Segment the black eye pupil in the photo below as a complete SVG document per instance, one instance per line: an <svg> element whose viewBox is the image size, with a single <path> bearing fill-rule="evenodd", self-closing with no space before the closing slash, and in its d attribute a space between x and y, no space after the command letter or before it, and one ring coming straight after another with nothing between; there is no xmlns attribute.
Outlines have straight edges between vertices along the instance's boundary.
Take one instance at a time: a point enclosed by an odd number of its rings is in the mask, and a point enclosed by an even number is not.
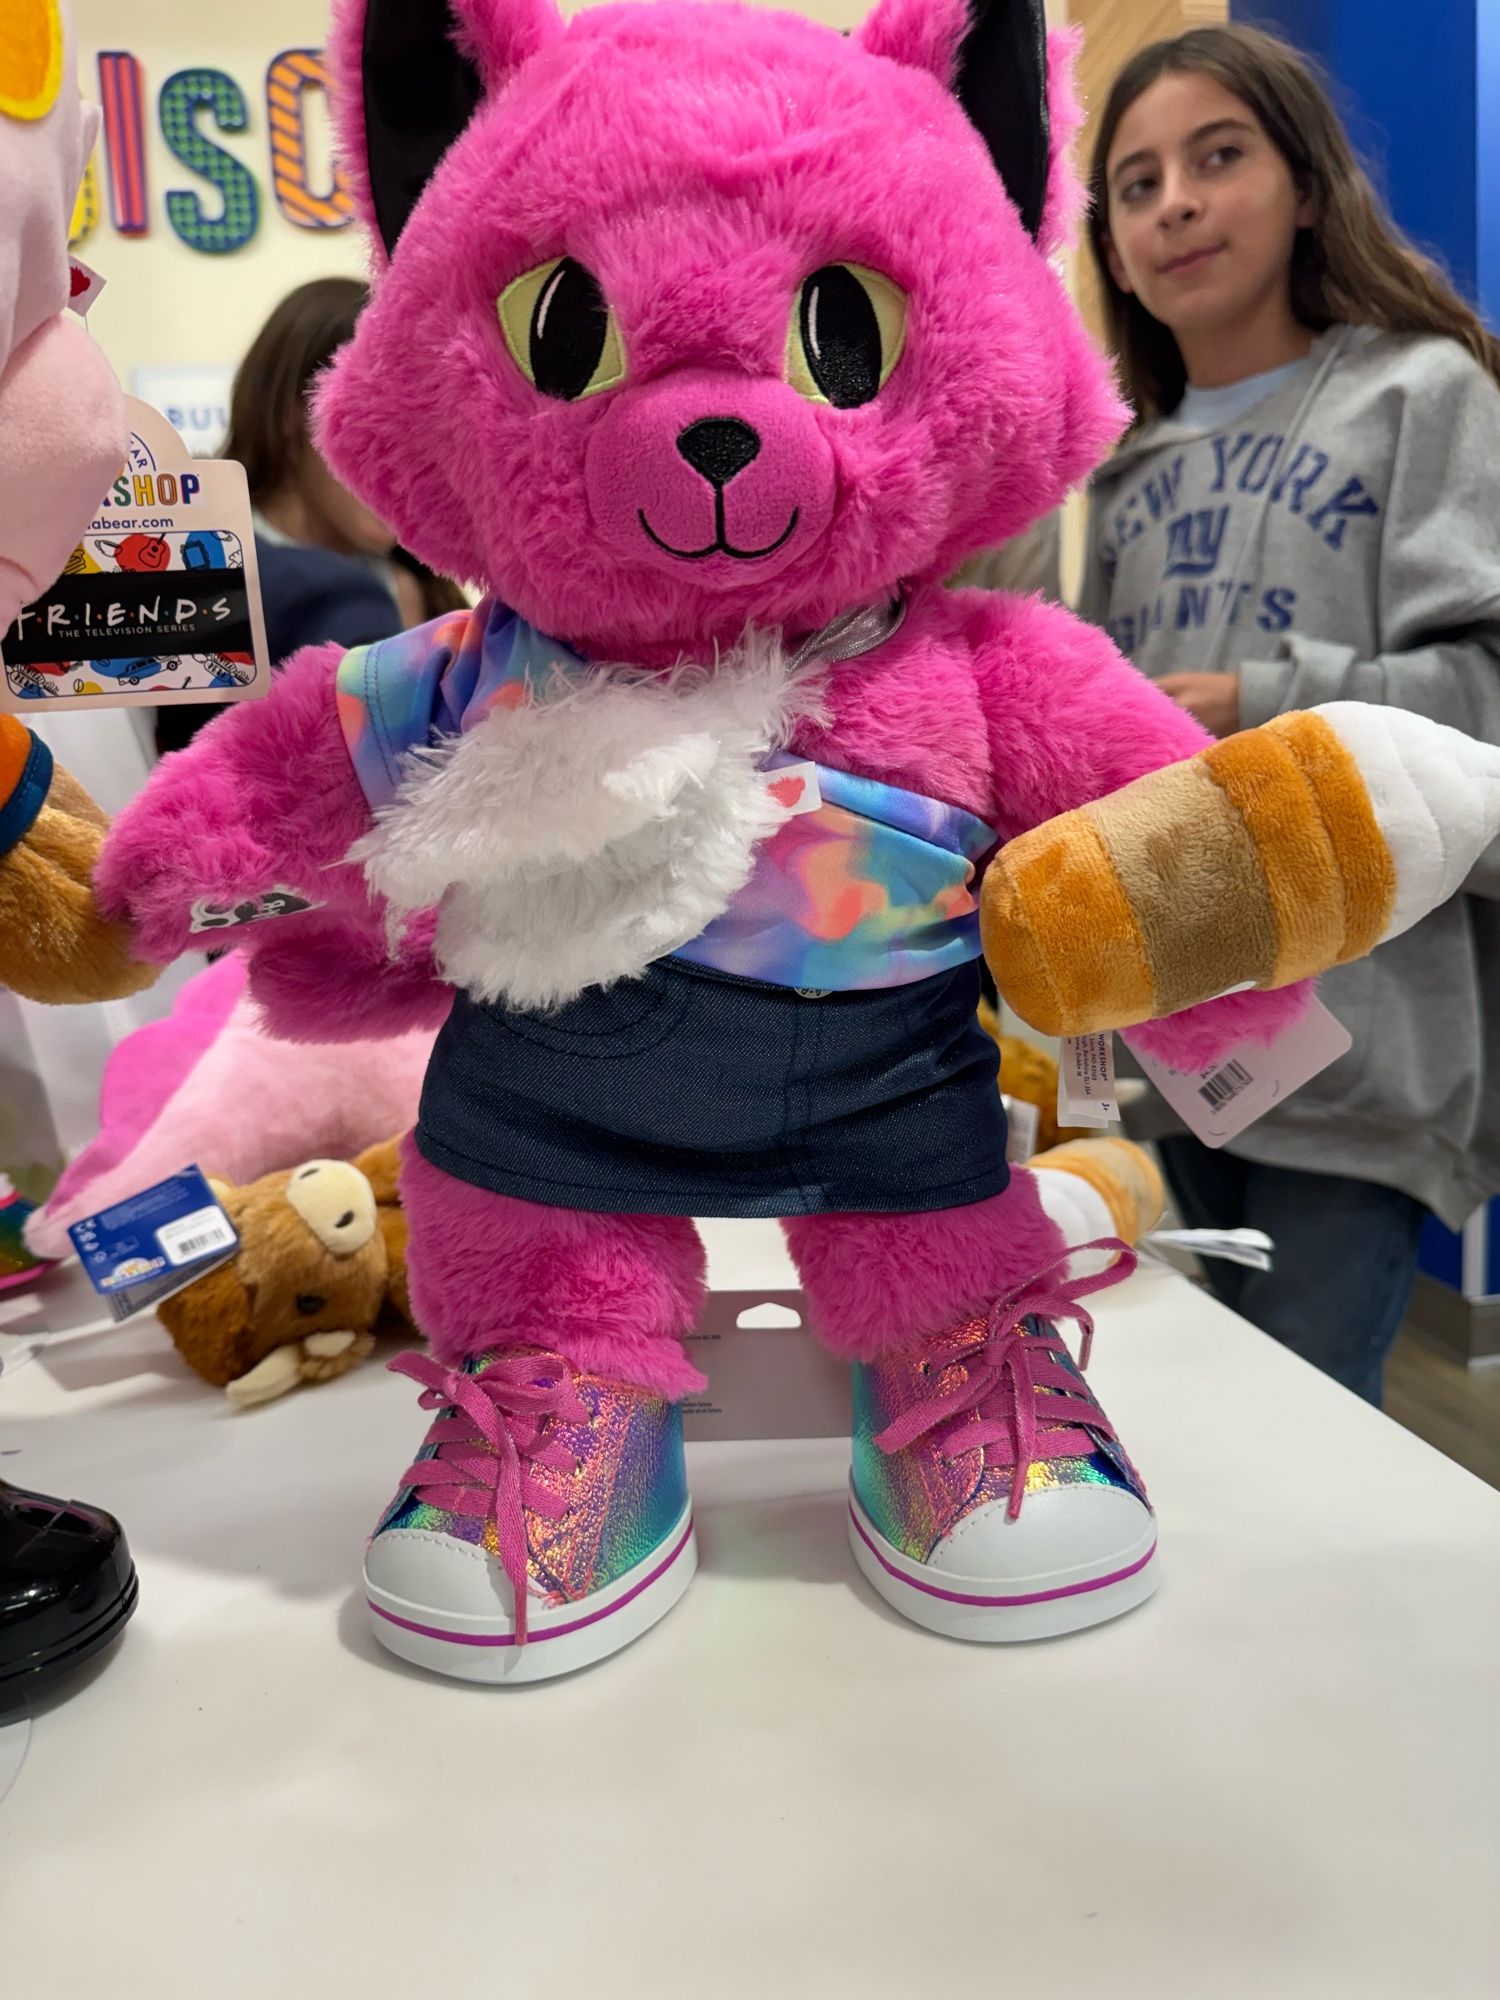
<svg viewBox="0 0 1500 2000"><path fill-rule="evenodd" d="M563 400L577 399L589 385L602 359L608 328L608 310L598 281L581 265L570 259L563 259L546 283L538 298L530 331L530 355L533 379L539 392Z"/></svg>
<svg viewBox="0 0 1500 2000"><path fill-rule="evenodd" d="M872 401L880 389L882 360L880 328L872 302L856 276L844 266L828 265L813 273L803 285L800 304L800 327L803 349L814 381L831 404L849 409Z"/></svg>
<svg viewBox="0 0 1500 2000"><path fill-rule="evenodd" d="M327 1302L322 1295L303 1294L296 1297L296 1310L303 1315L312 1315L322 1310Z"/></svg>

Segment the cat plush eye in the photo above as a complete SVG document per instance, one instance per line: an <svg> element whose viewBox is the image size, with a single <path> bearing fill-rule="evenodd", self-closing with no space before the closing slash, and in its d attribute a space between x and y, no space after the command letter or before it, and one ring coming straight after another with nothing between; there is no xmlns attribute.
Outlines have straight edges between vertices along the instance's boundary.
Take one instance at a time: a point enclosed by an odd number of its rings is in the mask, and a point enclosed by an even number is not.
<svg viewBox="0 0 1500 2000"><path fill-rule="evenodd" d="M805 397L841 408L852 408L871 402L885 384L900 357L905 339L906 297L888 278L855 264L829 264L814 271L801 286L788 337L787 372L789 383Z"/></svg>
<svg viewBox="0 0 1500 2000"><path fill-rule="evenodd" d="M501 295L497 309L509 352L523 374L542 394L560 401L574 401L618 384L624 378L625 364L618 329L597 279L580 262L568 257L551 260L514 280Z"/></svg>

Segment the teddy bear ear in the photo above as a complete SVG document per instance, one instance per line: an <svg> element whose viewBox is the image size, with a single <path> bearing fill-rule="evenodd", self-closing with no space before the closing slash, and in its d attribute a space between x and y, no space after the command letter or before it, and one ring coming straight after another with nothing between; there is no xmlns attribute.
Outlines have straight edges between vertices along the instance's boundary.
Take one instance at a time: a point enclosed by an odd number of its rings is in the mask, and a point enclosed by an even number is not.
<svg viewBox="0 0 1500 2000"><path fill-rule="evenodd" d="M564 29L554 0L343 0L335 7L329 45L335 127L341 163L361 213L388 257L443 154L469 123L482 97L499 89L513 70Z"/></svg>
<svg viewBox="0 0 1500 2000"><path fill-rule="evenodd" d="M987 147L1001 179L1031 236L1041 238L1048 199L1050 154L1046 24L1043 0L881 0L855 37L868 52L933 73L951 89Z"/></svg>

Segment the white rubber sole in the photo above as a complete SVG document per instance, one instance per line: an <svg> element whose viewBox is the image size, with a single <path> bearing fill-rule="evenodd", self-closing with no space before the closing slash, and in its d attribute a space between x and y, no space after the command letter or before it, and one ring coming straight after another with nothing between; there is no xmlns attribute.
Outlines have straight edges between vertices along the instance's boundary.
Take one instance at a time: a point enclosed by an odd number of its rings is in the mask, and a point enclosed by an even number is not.
<svg viewBox="0 0 1500 2000"><path fill-rule="evenodd" d="M685 1593L697 1569L696 1542L690 1505L658 1547L610 1586L580 1603L535 1608L529 1616L527 1644L518 1647L510 1618L449 1613L407 1601L372 1584L366 1571L365 1585L374 1634L381 1645L404 1660L452 1678L494 1685L521 1685L557 1677L589 1666L624 1648L663 1618Z"/></svg>
<svg viewBox="0 0 1500 2000"><path fill-rule="evenodd" d="M1011 1580L1002 1591L995 1578L970 1578L917 1563L890 1544L872 1524L851 1491L849 1506L849 1537L856 1563L868 1582L887 1603L908 1620L942 1636L980 1643L1011 1643L1060 1636L1096 1625L1126 1613L1153 1595L1159 1580L1154 1521L1149 1521L1139 1547L1119 1553L1101 1573L1076 1572Z"/></svg>

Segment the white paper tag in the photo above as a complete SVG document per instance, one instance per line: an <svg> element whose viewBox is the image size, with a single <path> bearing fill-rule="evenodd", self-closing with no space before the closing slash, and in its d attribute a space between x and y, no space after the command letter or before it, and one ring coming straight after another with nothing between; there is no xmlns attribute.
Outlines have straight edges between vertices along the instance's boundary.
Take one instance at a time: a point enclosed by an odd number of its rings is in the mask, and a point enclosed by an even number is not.
<svg viewBox="0 0 1500 2000"><path fill-rule="evenodd" d="M1006 1160L1009 1165L1025 1165L1036 1153L1040 1122L1039 1108L1030 1102L1010 1097L1002 1092L1002 1102L1007 1118Z"/></svg>
<svg viewBox="0 0 1500 2000"><path fill-rule="evenodd" d="M768 776L768 790L790 817L818 810L822 803L816 765L809 761L773 766Z"/></svg>
<svg viewBox="0 0 1500 2000"><path fill-rule="evenodd" d="M1271 1238L1261 1231L1250 1229L1168 1229L1149 1232L1138 1247L1156 1251L1168 1248L1187 1250L1202 1258L1212 1258L1264 1271L1272 1270L1274 1246Z"/></svg>
<svg viewBox="0 0 1500 2000"><path fill-rule="evenodd" d="M1104 1127L1118 1118L1115 1084L1112 1034L1107 1032L1062 1038L1059 1051L1057 1118L1061 1126L1087 1125Z"/></svg>
<svg viewBox="0 0 1500 2000"><path fill-rule="evenodd" d="M1183 1074L1135 1050L1136 1059L1158 1090L1194 1134L1211 1149L1226 1143L1350 1049L1353 1037L1321 1003L1315 1000L1303 1018L1268 1048L1247 1042L1236 1045L1221 1060L1203 1071Z"/></svg>
<svg viewBox="0 0 1500 2000"><path fill-rule="evenodd" d="M105 279L77 257L70 256L70 292L69 307L79 318L85 318L105 287Z"/></svg>
<svg viewBox="0 0 1500 2000"><path fill-rule="evenodd" d="M157 1227L157 1240L170 1265L176 1267L196 1262L212 1252L235 1249L238 1240L235 1230L222 1209L216 1203Z"/></svg>

